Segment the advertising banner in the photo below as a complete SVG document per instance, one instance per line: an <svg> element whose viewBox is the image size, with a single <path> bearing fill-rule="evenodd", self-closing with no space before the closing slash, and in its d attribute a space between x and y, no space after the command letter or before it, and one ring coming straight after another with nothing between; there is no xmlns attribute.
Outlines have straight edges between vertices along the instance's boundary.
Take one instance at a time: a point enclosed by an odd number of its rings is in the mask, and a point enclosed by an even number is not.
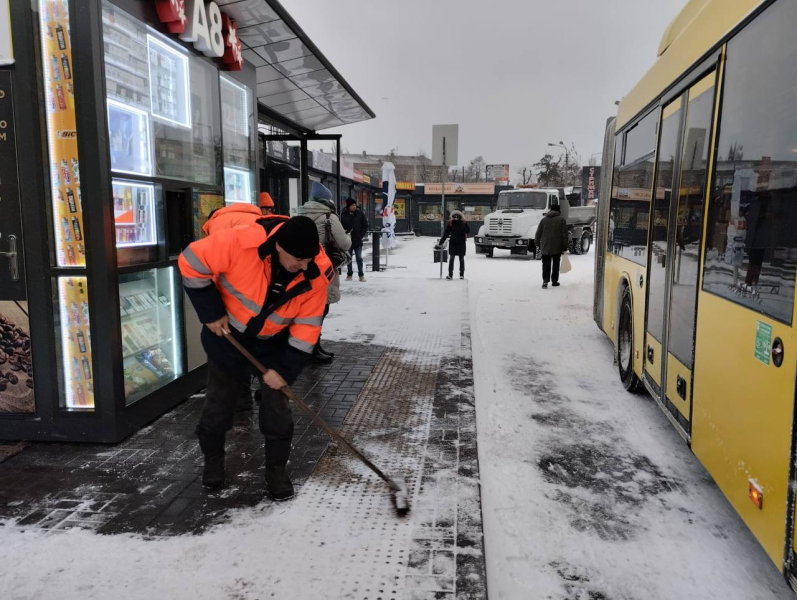
<svg viewBox="0 0 797 600"><path fill-rule="evenodd" d="M61 267L85 267L85 249L83 237L82 200L77 145L69 17L66 4L58 0L53 1L41 0L40 6L42 58L46 103L50 164L50 171L57 264Z"/></svg>
<svg viewBox="0 0 797 600"><path fill-rule="evenodd" d="M389 162L384 162L382 169L382 176L383 184L382 188L383 204L383 214L382 243L386 249L394 247L397 243L395 236L395 232L396 216L394 210L394 206L396 191L396 183L394 165Z"/></svg>
<svg viewBox="0 0 797 600"><path fill-rule="evenodd" d="M405 199L396 199L394 203L394 212L396 219L406 219L406 204Z"/></svg>
<svg viewBox="0 0 797 600"><path fill-rule="evenodd" d="M452 194L493 195L495 192L495 183L445 183L445 194ZM424 189L425 195L438 195L442 194L442 184L438 183L426 183Z"/></svg>
<svg viewBox="0 0 797 600"><path fill-rule="evenodd" d="M487 165L486 170L486 177L488 182L502 183L505 184L509 182L509 164L499 164L497 165Z"/></svg>
<svg viewBox="0 0 797 600"><path fill-rule="evenodd" d="M596 204L594 203L598 198L598 193L601 170L601 166L589 166L583 167L582 174L582 204L587 206Z"/></svg>
<svg viewBox="0 0 797 600"><path fill-rule="evenodd" d="M194 190L192 196L192 207L194 240L198 240L206 237L202 228L206 223L211 212L225 206L225 201L223 196L213 192Z"/></svg>

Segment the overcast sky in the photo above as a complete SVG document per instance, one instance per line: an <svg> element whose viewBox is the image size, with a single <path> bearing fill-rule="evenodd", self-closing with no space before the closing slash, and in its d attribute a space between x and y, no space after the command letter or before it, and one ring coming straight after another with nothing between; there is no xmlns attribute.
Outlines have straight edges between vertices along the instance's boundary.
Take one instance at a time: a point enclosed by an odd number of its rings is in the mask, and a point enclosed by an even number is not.
<svg viewBox="0 0 797 600"><path fill-rule="evenodd" d="M376 119L331 130L343 134L342 148L350 152L388 153L394 147L401 154L431 153L431 128L436 123L459 123L459 165L481 154L488 163L511 163L513 175L520 165L536 162L548 149L547 142L574 143L585 165L592 153L601 153L605 118L616 113L614 102L626 94L653 63L662 34L686 0L329 0L280 0L287 10L376 114Z"/></svg>

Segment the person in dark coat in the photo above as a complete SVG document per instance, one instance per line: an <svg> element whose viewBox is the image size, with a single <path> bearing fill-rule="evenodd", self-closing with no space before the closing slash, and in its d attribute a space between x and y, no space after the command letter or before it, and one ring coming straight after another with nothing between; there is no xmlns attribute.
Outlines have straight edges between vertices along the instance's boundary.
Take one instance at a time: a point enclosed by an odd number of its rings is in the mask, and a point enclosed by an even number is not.
<svg viewBox="0 0 797 600"><path fill-rule="evenodd" d="M350 234L351 240L351 247L349 252L355 256L357 264L359 280L364 283L365 279L362 255L363 240L367 234L369 227L368 221L364 213L357 206L356 200L349 198L346 201L347 208L342 214L340 220L345 231ZM346 281L352 280L353 276L353 261L348 263Z"/></svg>
<svg viewBox="0 0 797 600"><path fill-rule="evenodd" d="M541 251L543 267L543 289L547 288L549 281L555 286L559 286L559 274L561 255L567 249L568 241L567 224L565 218L561 216L559 204L552 204L538 226L535 237L535 244Z"/></svg>
<svg viewBox="0 0 797 600"><path fill-rule="evenodd" d="M465 266L466 242L470 229L468 223L464 220L464 216L462 212L458 210L454 210L451 214L451 218L448 225L445 230L443 235L437 245L439 248L450 236L449 253L449 273L446 279L450 280L453 278L454 262L455 257L459 256L460 275L460 279L464 279Z"/></svg>

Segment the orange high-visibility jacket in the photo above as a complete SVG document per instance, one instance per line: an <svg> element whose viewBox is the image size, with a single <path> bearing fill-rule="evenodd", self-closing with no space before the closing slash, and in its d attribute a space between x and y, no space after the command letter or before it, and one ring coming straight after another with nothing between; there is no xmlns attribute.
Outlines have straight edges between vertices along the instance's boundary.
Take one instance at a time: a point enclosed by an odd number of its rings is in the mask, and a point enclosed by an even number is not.
<svg viewBox="0 0 797 600"><path fill-rule="evenodd" d="M202 228L206 235L210 235L215 232L239 226L251 225L263 217L259 208L253 205L245 203L235 203L213 211L207 221Z"/></svg>
<svg viewBox="0 0 797 600"><path fill-rule="evenodd" d="M287 345L303 353L310 355L320 335L326 300L326 289L335 273L331 262L322 249L305 271L297 273L274 304L263 309L272 279L272 262L278 260L275 249L276 232L282 227L282 223L275 220L258 221L258 226L233 228L221 231L189 245L180 256L178 262L184 285L202 323L209 323L218 320L226 314L232 327L247 337L267 340L288 329Z"/></svg>

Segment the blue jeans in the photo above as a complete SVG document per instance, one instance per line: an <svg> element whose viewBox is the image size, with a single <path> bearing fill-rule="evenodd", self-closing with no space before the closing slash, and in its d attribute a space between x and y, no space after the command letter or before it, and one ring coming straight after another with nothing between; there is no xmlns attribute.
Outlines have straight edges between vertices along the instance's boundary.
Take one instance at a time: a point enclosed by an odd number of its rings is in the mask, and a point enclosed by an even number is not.
<svg viewBox="0 0 797 600"><path fill-rule="evenodd" d="M355 248L350 248L349 253L355 256L357 264L358 270L358 275L363 278L364 274L362 254L362 247ZM353 260L347 264L347 276L353 276Z"/></svg>

